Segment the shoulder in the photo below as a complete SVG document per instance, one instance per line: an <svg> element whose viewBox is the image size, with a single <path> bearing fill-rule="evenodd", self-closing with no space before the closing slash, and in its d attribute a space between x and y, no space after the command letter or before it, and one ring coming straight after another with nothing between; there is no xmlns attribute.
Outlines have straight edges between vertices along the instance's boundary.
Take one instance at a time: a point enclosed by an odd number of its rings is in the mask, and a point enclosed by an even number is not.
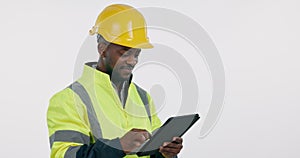
<svg viewBox="0 0 300 158"><path fill-rule="evenodd" d="M57 92L50 98L50 106L51 104L51 103L55 103L60 102L60 103L65 102L72 102L74 97L74 93L70 88L70 86L68 86L63 89Z"/></svg>

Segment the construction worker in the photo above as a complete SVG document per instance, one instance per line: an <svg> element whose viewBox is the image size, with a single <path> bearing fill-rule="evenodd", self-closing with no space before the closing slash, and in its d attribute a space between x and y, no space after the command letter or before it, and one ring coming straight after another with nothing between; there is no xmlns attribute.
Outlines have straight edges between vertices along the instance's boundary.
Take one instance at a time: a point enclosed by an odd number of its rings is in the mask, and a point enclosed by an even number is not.
<svg viewBox="0 0 300 158"><path fill-rule="evenodd" d="M90 31L91 35L97 34L98 48L99 58L98 62L92 62L84 64L84 70L82 76L76 81L66 88L54 95L50 100L47 116L51 150L51 158L119 158L123 157L130 158L135 158L139 156L130 153L150 138L152 132L161 126L161 122L156 113L153 101L148 93L131 81L132 79L132 70L137 63L141 49L152 48L153 46L148 40L145 20L141 13L131 6L120 4L115 4L107 7L100 13L94 26ZM178 137L174 137L170 142L163 143L159 149L153 155L143 156L145 158L170 158L176 157L182 148L182 138Z"/></svg>

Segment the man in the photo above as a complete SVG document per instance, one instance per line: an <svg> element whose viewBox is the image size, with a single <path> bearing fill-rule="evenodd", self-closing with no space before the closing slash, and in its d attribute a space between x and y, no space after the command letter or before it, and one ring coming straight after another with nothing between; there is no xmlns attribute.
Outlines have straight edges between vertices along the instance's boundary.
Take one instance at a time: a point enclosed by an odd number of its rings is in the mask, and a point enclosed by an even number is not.
<svg viewBox="0 0 300 158"><path fill-rule="evenodd" d="M153 48L147 37L146 24L143 16L135 9L127 5L116 4L106 7L99 15L95 25L90 31L90 35L97 34L98 50L99 58L98 62L87 63L84 67L82 77L68 87L54 95L51 99L48 110L47 117L51 149L51 158L63 157L70 158L135 158L138 156L130 153L139 147L150 138L152 132L162 125L156 114L153 102L149 94L131 81L132 77L132 70L137 63L141 48ZM182 138L176 137L169 141L164 143L155 154L143 157L161 158L165 157L167 158L176 157L182 148Z"/></svg>

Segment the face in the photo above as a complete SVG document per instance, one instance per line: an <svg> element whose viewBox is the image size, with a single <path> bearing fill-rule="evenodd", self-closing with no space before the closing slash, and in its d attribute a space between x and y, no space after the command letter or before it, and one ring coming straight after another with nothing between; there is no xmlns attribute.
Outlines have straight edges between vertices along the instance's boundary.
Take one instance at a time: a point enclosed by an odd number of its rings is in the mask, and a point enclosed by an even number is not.
<svg viewBox="0 0 300 158"><path fill-rule="evenodd" d="M138 57L141 51L141 49L127 47L119 45L113 44L109 44L104 52L105 58L105 67L106 69L111 75L112 80L128 80L131 75L133 69L137 63L138 61Z"/></svg>

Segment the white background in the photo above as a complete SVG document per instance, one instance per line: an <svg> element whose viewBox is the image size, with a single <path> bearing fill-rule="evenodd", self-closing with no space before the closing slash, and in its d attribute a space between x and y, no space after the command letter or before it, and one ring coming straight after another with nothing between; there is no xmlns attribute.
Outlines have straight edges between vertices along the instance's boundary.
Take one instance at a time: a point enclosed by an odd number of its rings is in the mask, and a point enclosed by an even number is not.
<svg viewBox="0 0 300 158"><path fill-rule="evenodd" d="M105 6L113 2L120 2L130 4L136 7L145 7L154 6L172 9L184 14L198 22L210 35L219 51L224 64L226 76L226 98L222 115L213 131L205 139L198 139L199 129L199 123L184 136L184 148L180 156L184 158L196 157L215 158L254 158L280 158L284 157L299 158L300 134L299 120L300 104L299 97L300 83L299 67L300 3L296 0L248 0L244 1L232 0L204 0L198 1L156 0L100 1L66 0L62 1L38 0L12 0L0 2L0 15L1 23L0 36L0 48L1 96L0 103L1 107L0 116L1 129L0 152L1 157L49 157L48 133L46 123L46 112L49 98L56 92L65 87L73 81L74 66L79 50L98 14Z"/></svg>

